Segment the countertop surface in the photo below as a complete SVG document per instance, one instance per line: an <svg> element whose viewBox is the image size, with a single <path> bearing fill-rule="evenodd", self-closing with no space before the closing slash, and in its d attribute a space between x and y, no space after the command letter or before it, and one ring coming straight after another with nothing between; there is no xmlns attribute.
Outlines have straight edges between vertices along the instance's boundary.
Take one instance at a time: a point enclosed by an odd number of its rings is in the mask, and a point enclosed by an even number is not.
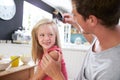
<svg viewBox="0 0 120 80"><path fill-rule="evenodd" d="M27 69L34 67L36 66L33 64L28 64L26 65L21 65L17 67L13 67L8 69L4 71L0 71L0 77L3 76L13 73Z"/></svg>

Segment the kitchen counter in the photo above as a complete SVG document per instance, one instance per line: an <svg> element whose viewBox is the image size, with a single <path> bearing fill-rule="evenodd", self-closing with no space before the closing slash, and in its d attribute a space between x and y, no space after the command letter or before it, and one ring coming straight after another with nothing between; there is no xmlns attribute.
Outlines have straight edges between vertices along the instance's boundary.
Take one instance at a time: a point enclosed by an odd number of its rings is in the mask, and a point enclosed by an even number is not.
<svg viewBox="0 0 120 80"><path fill-rule="evenodd" d="M30 78L30 76L31 78L34 73L34 69L35 65L22 65L18 67L14 67L4 71L0 71L0 80L29 80Z"/></svg>

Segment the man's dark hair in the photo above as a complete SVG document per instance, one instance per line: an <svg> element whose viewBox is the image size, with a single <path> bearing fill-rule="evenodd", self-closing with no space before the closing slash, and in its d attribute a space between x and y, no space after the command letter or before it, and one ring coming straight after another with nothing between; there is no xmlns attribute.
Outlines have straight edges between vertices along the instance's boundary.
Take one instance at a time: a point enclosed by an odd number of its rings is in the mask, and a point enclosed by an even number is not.
<svg viewBox="0 0 120 80"><path fill-rule="evenodd" d="M88 15L93 15L100 19L101 21L101 23L102 25L111 26L117 25L119 23L120 13L120 0L71 0L75 3L77 11L77 12L83 16L85 20L90 16Z"/></svg>

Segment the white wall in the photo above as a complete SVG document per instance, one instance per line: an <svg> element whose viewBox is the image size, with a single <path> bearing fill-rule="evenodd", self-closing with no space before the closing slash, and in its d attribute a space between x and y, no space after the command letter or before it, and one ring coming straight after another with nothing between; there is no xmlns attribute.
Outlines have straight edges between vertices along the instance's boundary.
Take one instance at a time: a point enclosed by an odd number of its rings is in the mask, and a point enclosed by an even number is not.
<svg viewBox="0 0 120 80"><path fill-rule="evenodd" d="M24 44L12 44L6 43L8 44L0 43L0 54L3 54L5 58L6 57L9 57L13 55L19 55L26 54L30 55L31 53L31 49L30 45Z"/></svg>

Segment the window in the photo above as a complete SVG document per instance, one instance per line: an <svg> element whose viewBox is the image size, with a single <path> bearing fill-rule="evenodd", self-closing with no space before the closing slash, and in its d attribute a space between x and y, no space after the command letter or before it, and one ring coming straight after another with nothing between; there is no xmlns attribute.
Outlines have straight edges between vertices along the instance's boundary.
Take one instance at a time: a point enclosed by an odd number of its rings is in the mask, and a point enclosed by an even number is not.
<svg viewBox="0 0 120 80"><path fill-rule="evenodd" d="M44 10L37 7L33 5L32 4L25 1L24 0L23 11L23 23L22 24L24 29L26 29L30 31L31 31L32 27L41 19L44 18L48 18L52 19L52 14L49 13L45 11Z"/></svg>

